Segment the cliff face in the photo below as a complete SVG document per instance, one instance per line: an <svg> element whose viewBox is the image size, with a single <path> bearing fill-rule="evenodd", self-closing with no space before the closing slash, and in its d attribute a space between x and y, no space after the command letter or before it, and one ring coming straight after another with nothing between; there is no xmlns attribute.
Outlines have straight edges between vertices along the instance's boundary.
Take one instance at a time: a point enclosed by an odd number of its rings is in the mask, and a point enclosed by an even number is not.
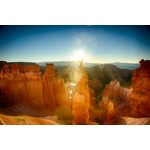
<svg viewBox="0 0 150 150"><path fill-rule="evenodd" d="M150 60L141 60L140 63L140 68L135 70L132 79L132 85L133 91L131 95L131 115L137 117L146 117L146 116L150 117Z"/></svg>
<svg viewBox="0 0 150 150"><path fill-rule="evenodd" d="M23 66L16 64L9 64L5 63L0 71L0 104L1 106L5 106L13 104L21 104L19 103L33 107L44 107L55 108L55 107L63 104L65 100L66 97L65 92L64 81L61 79L55 79L54 69L54 65L52 64L47 64L46 69L45 75L41 75L40 71L40 67L37 65L27 66Z"/></svg>

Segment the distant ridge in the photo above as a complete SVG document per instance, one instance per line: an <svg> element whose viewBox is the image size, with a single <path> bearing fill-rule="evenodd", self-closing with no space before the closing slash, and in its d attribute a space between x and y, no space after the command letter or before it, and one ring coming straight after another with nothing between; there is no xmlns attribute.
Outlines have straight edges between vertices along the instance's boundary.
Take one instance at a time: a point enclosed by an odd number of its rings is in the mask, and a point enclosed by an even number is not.
<svg viewBox="0 0 150 150"><path fill-rule="evenodd" d="M135 70L136 69L140 67L140 64L138 63L127 63L113 62L115 63L110 63L116 66L121 69Z"/></svg>
<svg viewBox="0 0 150 150"><path fill-rule="evenodd" d="M37 65L37 63L31 62L10 62L4 61L0 61L0 68L1 68L6 64L13 64L26 65Z"/></svg>
<svg viewBox="0 0 150 150"><path fill-rule="evenodd" d="M56 66L66 66L64 67L68 66L72 66L78 63L74 61L44 61L42 62L8 62L6 63L12 64L16 63L22 65L35 65L37 64L41 66L46 66L46 63L52 63ZM139 68L140 64L138 63L122 63L120 62L106 63L101 64L103 63L91 63L85 62L84 65L86 67L91 67L99 65L111 64L116 66L121 69L135 70L135 69ZM0 61L0 63L1 65L7 62L5 61Z"/></svg>
<svg viewBox="0 0 150 150"><path fill-rule="evenodd" d="M112 63L103 63L106 64L111 64L116 66L121 69L135 70L135 69L139 68L140 64L136 63L124 63L118 62L114 62ZM56 66L69 66L75 64L75 62L73 61L49 61L45 62L40 62L36 63L39 64L41 66L45 66L47 62L48 63L52 63ZM85 62L84 65L86 67L91 67L99 65L102 65L102 63L89 63Z"/></svg>
<svg viewBox="0 0 150 150"><path fill-rule="evenodd" d="M6 62L9 64L16 64L16 63L20 65L37 65L37 63L31 62Z"/></svg>

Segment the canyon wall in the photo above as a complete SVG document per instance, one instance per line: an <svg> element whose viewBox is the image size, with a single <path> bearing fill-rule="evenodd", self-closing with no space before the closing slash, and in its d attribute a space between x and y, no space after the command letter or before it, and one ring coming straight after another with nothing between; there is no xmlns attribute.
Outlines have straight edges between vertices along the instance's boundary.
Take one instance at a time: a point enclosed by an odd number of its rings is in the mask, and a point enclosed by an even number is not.
<svg viewBox="0 0 150 150"><path fill-rule="evenodd" d="M140 68L136 69L133 74L132 81L132 87L133 91L132 91L130 103L131 107L131 116L138 117L150 117L150 60L141 60L140 63Z"/></svg>
<svg viewBox="0 0 150 150"><path fill-rule="evenodd" d="M64 82L62 79L55 79L54 66L53 64L47 64L46 67L46 71L43 76L40 72L40 67L37 65L26 65L10 64L4 63L0 70L0 106L6 106L16 104L20 104L27 105L33 107L45 107L54 108L56 107L64 104L66 99L65 89Z"/></svg>

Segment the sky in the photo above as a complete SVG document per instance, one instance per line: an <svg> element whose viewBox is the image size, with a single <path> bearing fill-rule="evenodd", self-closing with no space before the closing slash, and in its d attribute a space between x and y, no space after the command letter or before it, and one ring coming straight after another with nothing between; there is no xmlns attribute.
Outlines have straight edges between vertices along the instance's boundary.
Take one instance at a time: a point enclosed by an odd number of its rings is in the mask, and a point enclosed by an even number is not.
<svg viewBox="0 0 150 150"><path fill-rule="evenodd" d="M19 61L28 62L58 61L76 61L78 56L82 53L83 54L82 58L85 62L100 63L122 62L131 63L138 63L142 59L150 59L150 26L137 26L131 25L127 26L95 25L70 25L66 26L62 25L39 25L27 26L19 25L13 26L9 25L7 26L0 26L0 60L4 60L8 62L15 62Z"/></svg>

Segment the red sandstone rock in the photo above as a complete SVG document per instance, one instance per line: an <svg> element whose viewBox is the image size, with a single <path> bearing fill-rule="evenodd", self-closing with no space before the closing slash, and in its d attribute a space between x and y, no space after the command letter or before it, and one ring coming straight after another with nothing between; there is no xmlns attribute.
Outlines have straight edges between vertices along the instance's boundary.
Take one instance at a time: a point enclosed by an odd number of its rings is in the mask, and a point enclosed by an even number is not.
<svg viewBox="0 0 150 150"><path fill-rule="evenodd" d="M102 112L102 120L105 121L109 121L115 118L116 116L115 107L114 109L114 104L110 99L109 101L108 97L103 97L103 98L100 104L100 108Z"/></svg>
<svg viewBox="0 0 150 150"><path fill-rule="evenodd" d="M66 97L64 92L65 88L64 81L60 79L55 79L54 69L54 65L52 64L47 64L45 74L42 76L40 72L40 68L38 65L26 66L22 66L17 64L13 64L9 65L8 64L4 64L2 69L0 71L0 105L8 105L21 103L25 105L28 105L32 107L46 107L53 108L53 109L57 106L62 105L65 100Z"/></svg>
<svg viewBox="0 0 150 150"><path fill-rule="evenodd" d="M10 72L13 74L18 75L20 72L19 65L17 64L14 64L10 65Z"/></svg>
<svg viewBox="0 0 150 150"><path fill-rule="evenodd" d="M129 115L129 104L128 104L130 100L132 89L132 88L129 89L121 87L120 82L116 80L113 81L111 81L108 85L107 84L103 92L103 98L101 102L100 103L100 110L102 110L103 118L102 116L103 121L108 123L109 122L119 115L123 115L128 113Z"/></svg>
<svg viewBox="0 0 150 150"><path fill-rule="evenodd" d="M33 72L38 73L40 71L40 67L37 65L22 65L24 66L20 66L20 72L24 73L27 72Z"/></svg>
<svg viewBox="0 0 150 150"><path fill-rule="evenodd" d="M150 117L150 84L149 86L150 80L150 60L145 60L147 61L141 60L140 63L140 68L135 70L133 74L132 81L132 88L133 90L131 96L131 101L130 99L131 105L131 116L138 117L146 117L146 116Z"/></svg>
<svg viewBox="0 0 150 150"><path fill-rule="evenodd" d="M107 84L103 92L103 97L108 97L108 99L113 100L116 106L118 103L124 102L128 102L130 98L132 90L132 88L129 88L131 89L121 87L120 82L116 80L113 81L111 81L108 85Z"/></svg>
<svg viewBox="0 0 150 150"><path fill-rule="evenodd" d="M83 69L82 63L81 61L81 65L80 63L78 70L79 68L79 73L82 74L81 78L77 84L76 89L76 90L75 94L73 98L72 109L72 113L74 117L73 122L73 124L88 124L89 122L89 115L90 99L90 91L88 85L88 78L86 74Z"/></svg>

